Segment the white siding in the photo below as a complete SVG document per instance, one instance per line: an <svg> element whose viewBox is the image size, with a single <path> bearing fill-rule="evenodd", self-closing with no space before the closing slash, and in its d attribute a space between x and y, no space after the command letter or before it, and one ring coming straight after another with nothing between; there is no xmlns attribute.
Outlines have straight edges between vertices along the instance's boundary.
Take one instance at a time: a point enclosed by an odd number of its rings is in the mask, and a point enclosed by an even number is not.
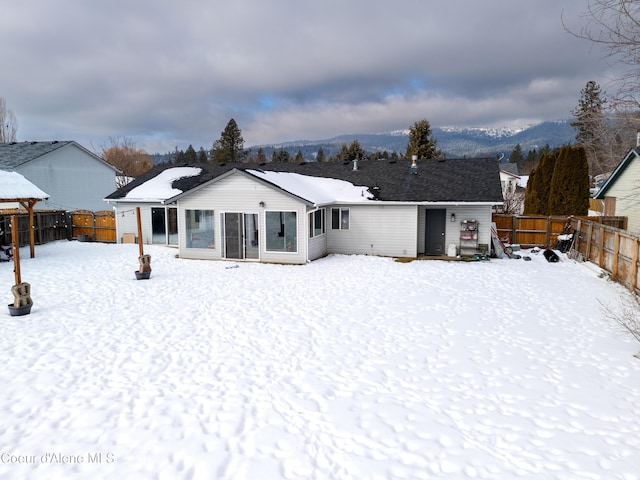
<svg viewBox="0 0 640 480"><path fill-rule="evenodd" d="M152 244L152 230L151 207L164 207L159 204L151 205L147 203L120 203L115 207L116 227L116 238L118 243L121 243L123 234L131 233L138 237L138 231L136 211L136 207L140 207L143 244Z"/></svg>
<svg viewBox="0 0 640 480"><path fill-rule="evenodd" d="M339 208L349 208L350 226L349 230L332 230L331 225L331 207L327 207L326 227L327 235L327 247L328 253L375 255L399 257L417 257L416 245L417 233L417 207L413 205L382 205L377 203L364 205L340 205Z"/></svg>
<svg viewBox="0 0 640 480"><path fill-rule="evenodd" d="M95 211L109 209L109 206L102 200L116 190L116 176L115 171L74 144L69 144L39 158L19 166L14 169L51 196L49 200L38 202L34 208L39 209L61 209L70 210L83 209Z"/></svg>
<svg viewBox="0 0 640 480"><path fill-rule="evenodd" d="M460 246L460 222L466 219L476 219L479 223L479 236L478 243L490 245L491 238L490 227L492 219L491 206L484 206L480 205L470 206L458 205L460 206L447 206L443 205L438 207L430 207L420 206L418 216L418 254L425 254L425 225L426 217L425 210L429 208L446 209L445 254L448 254L448 246L455 243L458 253ZM450 221L452 213L455 215L455 222Z"/></svg>
<svg viewBox="0 0 640 480"><path fill-rule="evenodd" d="M622 174L616 180L606 193L606 196L616 197L615 216L628 216L627 230L631 232L640 232L640 162L637 158L630 162Z"/></svg>
<svg viewBox="0 0 640 480"><path fill-rule="evenodd" d="M190 193L178 201L178 222L180 256L183 258L222 259L222 243L220 219L220 214L224 212L251 213L259 215L259 233L260 261L267 262L301 264L307 261L308 230L307 217L307 209L304 203L259 182L238 173L229 176ZM265 211L295 211L297 215L297 252L274 252L265 250ZM216 248L206 249L186 248L185 210L202 209L214 211L214 236ZM264 207L260 207L260 202L264 202Z"/></svg>

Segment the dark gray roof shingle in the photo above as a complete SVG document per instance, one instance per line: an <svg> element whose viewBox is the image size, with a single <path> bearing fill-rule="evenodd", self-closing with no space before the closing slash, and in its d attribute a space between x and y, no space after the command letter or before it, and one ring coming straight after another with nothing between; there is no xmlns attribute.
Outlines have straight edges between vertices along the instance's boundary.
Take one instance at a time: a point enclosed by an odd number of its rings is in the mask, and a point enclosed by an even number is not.
<svg viewBox="0 0 640 480"><path fill-rule="evenodd" d="M36 142L20 142L0 143L0 168L11 169L35 159L73 142L71 141L40 141Z"/></svg>
<svg viewBox="0 0 640 480"><path fill-rule="evenodd" d="M353 162L343 162L277 163L253 164L247 163L195 165L204 169L199 176L183 178L174 182L173 187L185 192L214 178L234 168L241 170L261 170L291 172L318 177L333 178L348 181L357 186L367 186L370 190L377 186L378 199L384 201L423 202L502 202L502 194L499 176L499 166L497 158L482 158L468 159L423 159L417 161L417 168L413 168L411 160L383 161L360 160L356 171L353 167ZM124 198L129 191L157 175L162 171L175 165L162 164L155 167L126 186L112 193L107 199L114 199Z"/></svg>

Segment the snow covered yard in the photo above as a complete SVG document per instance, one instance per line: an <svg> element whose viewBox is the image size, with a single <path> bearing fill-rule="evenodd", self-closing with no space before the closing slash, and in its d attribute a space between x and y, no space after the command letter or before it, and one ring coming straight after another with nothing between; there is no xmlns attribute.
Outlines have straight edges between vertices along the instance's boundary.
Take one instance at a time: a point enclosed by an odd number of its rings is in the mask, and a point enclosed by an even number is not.
<svg viewBox="0 0 640 480"><path fill-rule="evenodd" d="M33 311L26 317L12 317L4 306L0 344L0 478L241 479L640 479L640 360L633 357L640 347L633 339L620 333L601 311L600 301L616 307L625 289L598 276L594 270L566 259L551 265L539 254L530 261L510 260L471 263L431 261L404 263L377 257L331 256L304 266L288 266L175 259L175 249L145 246L152 259L152 279L136 282L138 246L59 242L36 247L36 259L28 259L28 249L22 250L22 280L32 284ZM11 263L0 264L0 285L8 304L14 279Z"/></svg>

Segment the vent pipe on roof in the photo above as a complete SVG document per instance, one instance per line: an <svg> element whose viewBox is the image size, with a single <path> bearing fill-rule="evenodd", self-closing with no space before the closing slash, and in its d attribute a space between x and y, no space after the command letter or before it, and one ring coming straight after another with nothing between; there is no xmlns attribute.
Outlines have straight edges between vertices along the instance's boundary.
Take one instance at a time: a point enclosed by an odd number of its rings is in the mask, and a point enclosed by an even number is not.
<svg viewBox="0 0 640 480"><path fill-rule="evenodd" d="M413 168L417 168L417 159L418 159L417 155L412 155L412 163L411 167Z"/></svg>
<svg viewBox="0 0 640 480"><path fill-rule="evenodd" d="M640 147L640 131L637 132L636 146L639 147Z"/></svg>
<svg viewBox="0 0 640 480"><path fill-rule="evenodd" d="M359 160L355 159L353 161L353 171L357 171L358 169L358 161Z"/></svg>

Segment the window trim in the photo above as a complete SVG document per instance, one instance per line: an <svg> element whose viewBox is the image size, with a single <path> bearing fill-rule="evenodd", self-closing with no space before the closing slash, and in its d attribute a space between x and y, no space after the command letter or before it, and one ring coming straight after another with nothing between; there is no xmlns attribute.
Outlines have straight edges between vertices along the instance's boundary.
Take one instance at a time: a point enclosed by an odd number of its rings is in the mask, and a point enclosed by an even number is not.
<svg viewBox="0 0 640 480"><path fill-rule="evenodd" d="M346 207L332 207L331 212L331 230L350 230L350 208ZM337 228L335 224L334 212L337 212L338 216L337 217L338 221L337 223ZM345 221L345 212L346 214L346 228L344 227Z"/></svg>
<svg viewBox="0 0 640 480"><path fill-rule="evenodd" d="M309 238L316 238L326 234L326 219L325 221L326 213L326 208L320 208L308 213L309 225ZM316 221L316 216L319 216L321 224L320 229L320 233L316 233L316 227L315 229Z"/></svg>
<svg viewBox="0 0 640 480"><path fill-rule="evenodd" d="M298 218L299 212L296 210L265 210L264 219L264 251L268 253L289 254L299 254L299 243L300 241L298 229ZM295 240L296 246L295 250L286 250L286 243L284 243L284 250L275 250L269 249L269 243L267 223L267 217L269 213L277 213L282 215L284 213L291 213L295 214ZM281 230L283 242L286 242L286 230ZM281 229L284 229L286 224L282 219L281 222Z"/></svg>

